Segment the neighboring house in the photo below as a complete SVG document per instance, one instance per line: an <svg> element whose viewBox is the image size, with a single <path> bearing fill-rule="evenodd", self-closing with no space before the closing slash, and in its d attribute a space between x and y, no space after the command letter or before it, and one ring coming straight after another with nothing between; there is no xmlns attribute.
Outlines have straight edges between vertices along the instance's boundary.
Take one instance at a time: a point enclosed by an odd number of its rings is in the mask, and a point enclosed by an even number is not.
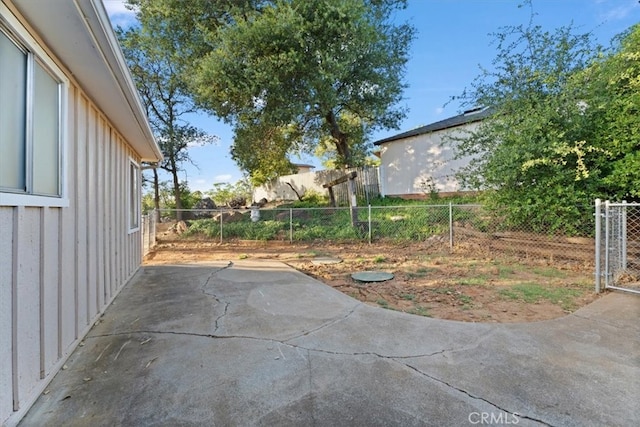
<svg viewBox="0 0 640 427"><path fill-rule="evenodd" d="M136 271L141 262L140 207L140 164L144 161L158 162L162 155L154 139L143 108L101 0L0 0L0 424L15 425L43 390L96 320Z"/></svg>
<svg viewBox="0 0 640 427"><path fill-rule="evenodd" d="M302 164L294 163L293 165L297 168L297 172L298 174L310 172L313 170L311 169L315 169L315 166L307 164Z"/></svg>
<svg viewBox="0 0 640 427"><path fill-rule="evenodd" d="M463 191L455 177L456 172L469 163L470 157L456 159L456 143L450 140L451 137L464 137L465 133L473 131L490 113L490 109L474 109L462 114L374 142L379 148L379 155L381 159L380 172L381 195L385 196L411 198L424 197L432 192L437 192L443 194Z"/></svg>

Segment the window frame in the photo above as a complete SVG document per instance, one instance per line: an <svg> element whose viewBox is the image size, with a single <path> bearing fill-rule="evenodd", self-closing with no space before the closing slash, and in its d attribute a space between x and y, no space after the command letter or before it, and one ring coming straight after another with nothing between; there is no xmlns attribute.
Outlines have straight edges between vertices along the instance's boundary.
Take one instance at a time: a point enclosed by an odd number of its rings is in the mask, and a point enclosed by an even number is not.
<svg viewBox="0 0 640 427"><path fill-rule="evenodd" d="M140 164L133 158L129 157L127 179L127 213L128 234L131 234L139 231L141 226L141 184L142 174Z"/></svg>
<svg viewBox="0 0 640 427"><path fill-rule="evenodd" d="M68 143L67 139L68 95L69 81L63 72L47 53L15 17L6 11L4 5L0 4L0 32L26 54L27 58L26 118L24 147L25 151L25 180L26 192L18 189L0 188L0 206L69 207L66 159ZM34 90L35 66L39 66L58 84L58 108L57 163L58 195L45 195L35 193L32 187L35 173L34 168L33 148L35 144L33 140Z"/></svg>

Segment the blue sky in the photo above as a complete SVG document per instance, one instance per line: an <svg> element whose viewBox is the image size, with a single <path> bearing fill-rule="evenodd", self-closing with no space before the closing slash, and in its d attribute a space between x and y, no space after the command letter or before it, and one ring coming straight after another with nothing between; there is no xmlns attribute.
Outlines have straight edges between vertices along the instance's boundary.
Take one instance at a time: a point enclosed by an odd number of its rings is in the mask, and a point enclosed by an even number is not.
<svg viewBox="0 0 640 427"><path fill-rule="evenodd" d="M417 36L412 45L411 56L407 66L405 80L409 86L405 93L404 105L410 109L399 130L379 131L373 137L374 141L391 135L453 116L459 112L456 103L446 104L452 96L459 95L479 73L479 65L489 66L496 52L489 34L498 31L501 26L527 24L531 12L528 7L518 8L522 0L409 0L408 9L398 12L397 19L410 21L417 28ZM536 23L549 30L572 23L580 33L593 32L598 42L607 46L613 37L636 23L640 22L640 3L636 0L533 0ZM193 124L220 138L219 144L212 146L191 148L190 155L198 166L185 165L185 172L181 172L181 179L188 180L191 189L204 191L212 188L214 183L225 182L234 183L243 176L230 157L229 151L233 135L230 127L220 122L214 117L203 114L193 117ZM125 26L132 21L132 14L123 7L122 0L103 0L113 24ZM321 167L317 160L310 157L299 161Z"/></svg>

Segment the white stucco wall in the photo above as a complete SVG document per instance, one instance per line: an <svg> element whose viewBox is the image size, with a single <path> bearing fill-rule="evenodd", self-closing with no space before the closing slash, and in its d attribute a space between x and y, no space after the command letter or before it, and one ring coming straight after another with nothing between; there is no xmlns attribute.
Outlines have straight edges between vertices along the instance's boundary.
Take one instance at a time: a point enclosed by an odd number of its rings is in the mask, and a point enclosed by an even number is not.
<svg viewBox="0 0 640 427"><path fill-rule="evenodd" d="M463 190L455 177L456 172L469 163L470 158L455 159L456 154L455 143L447 139L447 135L461 136L479 126L477 122L453 128L428 133L382 144L380 148L381 164L380 169L382 194L386 196L404 196L429 194L424 184L432 182L438 192L454 192Z"/></svg>

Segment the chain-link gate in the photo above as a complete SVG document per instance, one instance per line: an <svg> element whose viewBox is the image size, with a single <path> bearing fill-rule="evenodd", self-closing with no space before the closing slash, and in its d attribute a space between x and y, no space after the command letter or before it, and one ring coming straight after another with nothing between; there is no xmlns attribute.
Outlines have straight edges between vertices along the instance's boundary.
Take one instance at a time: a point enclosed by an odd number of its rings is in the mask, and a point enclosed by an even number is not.
<svg viewBox="0 0 640 427"><path fill-rule="evenodd" d="M620 203L602 202L598 199L595 206L596 210L596 285L596 292L604 288L621 290L640 294L640 203Z"/></svg>

